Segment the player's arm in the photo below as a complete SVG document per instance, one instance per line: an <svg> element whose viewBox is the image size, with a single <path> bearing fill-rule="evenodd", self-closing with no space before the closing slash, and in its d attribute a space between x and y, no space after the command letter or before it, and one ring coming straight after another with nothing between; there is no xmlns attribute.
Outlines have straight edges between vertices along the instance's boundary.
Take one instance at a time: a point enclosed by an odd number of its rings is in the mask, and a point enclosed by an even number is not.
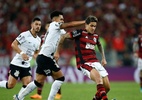
<svg viewBox="0 0 142 100"><path fill-rule="evenodd" d="M104 50L101 43L99 44L97 44L98 49L102 56L102 61L101 62L104 67L107 63L105 56Z"/></svg>
<svg viewBox="0 0 142 100"><path fill-rule="evenodd" d="M79 26L85 24L85 21L71 21L73 22L63 23L60 27L61 29L73 27Z"/></svg>
<svg viewBox="0 0 142 100"><path fill-rule="evenodd" d="M41 40L40 45L34 53L33 58L36 59L38 55L39 51L40 53L41 47L44 41L44 36L46 35L41 35L40 39L41 37Z"/></svg>
<svg viewBox="0 0 142 100"><path fill-rule="evenodd" d="M36 50L34 53L33 58L36 59L40 50Z"/></svg>
<svg viewBox="0 0 142 100"><path fill-rule="evenodd" d="M54 54L54 58L57 62L59 58L59 52L61 51L63 44L64 40L66 39L70 39L71 37L69 33L67 33L62 35L61 34L60 40L59 40L57 48L55 53Z"/></svg>
<svg viewBox="0 0 142 100"><path fill-rule="evenodd" d="M11 46L15 52L19 53L20 54L22 52L20 48L18 47L19 43L16 39L12 42Z"/></svg>
<svg viewBox="0 0 142 100"><path fill-rule="evenodd" d="M23 60L25 60L25 61L29 59L29 57L18 47L19 43L16 39L12 42L11 47L12 47L14 51L18 53L22 56Z"/></svg>

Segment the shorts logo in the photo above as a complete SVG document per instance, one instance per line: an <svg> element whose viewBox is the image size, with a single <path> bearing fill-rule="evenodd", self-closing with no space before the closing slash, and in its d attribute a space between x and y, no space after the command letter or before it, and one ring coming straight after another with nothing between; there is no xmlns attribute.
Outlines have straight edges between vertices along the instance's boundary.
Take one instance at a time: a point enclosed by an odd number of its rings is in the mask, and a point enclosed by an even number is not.
<svg viewBox="0 0 142 100"><path fill-rule="evenodd" d="M17 78L19 75L19 71L17 69L16 72L14 74Z"/></svg>
<svg viewBox="0 0 142 100"><path fill-rule="evenodd" d="M44 71L46 74L47 75L52 72L48 69L49 70L44 70Z"/></svg>

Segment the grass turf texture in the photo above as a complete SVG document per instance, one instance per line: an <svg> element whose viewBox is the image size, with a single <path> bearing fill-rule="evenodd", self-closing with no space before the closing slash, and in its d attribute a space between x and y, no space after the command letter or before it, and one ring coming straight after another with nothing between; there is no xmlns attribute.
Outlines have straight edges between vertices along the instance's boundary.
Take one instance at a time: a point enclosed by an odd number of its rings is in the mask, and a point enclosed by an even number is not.
<svg viewBox="0 0 142 100"><path fill-rule="evenodd" d="M94 96L96 89L96 84L90 83L75 84L71 83L64 83L62 86L61 93L62 91L62 99L60 100L92 100L93 95ZM139 86L140 85L134 82L111 82L111 89L109 93L108 94L109 100L115 99L118 100L142 100L142 93L140 93ZM9 89L9 90L2 88L0 88L0 100L13 100L13 95L17 93L20 89L21 87L21 83L18 83L15 87L14 89ZM51 85L51 84L46 83L43 89L43 90L42 94L43 98L42 100L47 100L47 98ZM36 93L36 88L34 91L27 96L26 96L25 100L33 100L29 98L31 95Z"/></svg>

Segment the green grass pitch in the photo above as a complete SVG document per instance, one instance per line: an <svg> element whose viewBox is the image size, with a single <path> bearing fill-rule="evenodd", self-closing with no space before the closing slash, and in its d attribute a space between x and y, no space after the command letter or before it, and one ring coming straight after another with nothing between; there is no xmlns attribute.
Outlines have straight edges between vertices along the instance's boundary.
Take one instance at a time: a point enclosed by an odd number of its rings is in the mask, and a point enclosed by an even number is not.
<svg viewBox="0 0 142 100"><path fill-rule="evenodd" d="M93 95L94 96L96 89L96 84L90 83L81 83L83 84L77 83L64 83L62 86L61 90L62 92L62 99L60 100L92 100ZM109 100L111 100L115 98L117 100L142 100L142 93L140 93L139 86L140 85L134 82L110 82L111 84L111 89L109 93L108 94ZM13 100L13 95L17 93L20 89L21 85L21 83L18 83L13 89L9 89L9 90L2 88L0 88L0 100ZM42 94L43 98L42 100L47 100L47 98L51 85L52 84L45 83ZM27 96L26 96L25 100L33 100L29 98L32 94L36 93L36 90L34 90L34 91Z"/></svg>

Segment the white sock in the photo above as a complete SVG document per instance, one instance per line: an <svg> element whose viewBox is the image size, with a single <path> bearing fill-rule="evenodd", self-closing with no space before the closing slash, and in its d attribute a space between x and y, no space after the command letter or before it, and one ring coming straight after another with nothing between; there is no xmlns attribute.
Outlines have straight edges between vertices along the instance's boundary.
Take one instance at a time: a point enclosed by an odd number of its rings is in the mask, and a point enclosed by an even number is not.
<svg viewBox="0 0 142 100"><path fill-rule="evenodd" d="M19 92L18 95L22 95L21 94L26 87L22 87ZM24 100L24 99L25 98L21 99Z"/></svg>
<svg viewBox="0 0 142 100"><path fill-rule="evenodd" d="M23 89L18 95L19 100L21 100L27 95L31 92L37 87L34 82L35 81L33 81L29 83L26 88Z"/></svg>
<svg viewBox="0 0 142 100"><path fill-rule="evenodd" d="M18 94L21 94L23 90L27 87L23 88L25 87L22 87L19 92Z"/></svg>
<svg viewBox="0 0 142 100"><path fill-rule="evenodd" d="M4 88L8 88L6 86L7 81L3 80L5 81L0 81L0 87Z"/></svg>
<svg viewBox="0 0 142 100"><path fill-rule="evenodd" d="M52 85L51 88L49 95L47 100L54 100L54 98L56 94L60 88L63 82L64 81L55 80Z"/></svg>

